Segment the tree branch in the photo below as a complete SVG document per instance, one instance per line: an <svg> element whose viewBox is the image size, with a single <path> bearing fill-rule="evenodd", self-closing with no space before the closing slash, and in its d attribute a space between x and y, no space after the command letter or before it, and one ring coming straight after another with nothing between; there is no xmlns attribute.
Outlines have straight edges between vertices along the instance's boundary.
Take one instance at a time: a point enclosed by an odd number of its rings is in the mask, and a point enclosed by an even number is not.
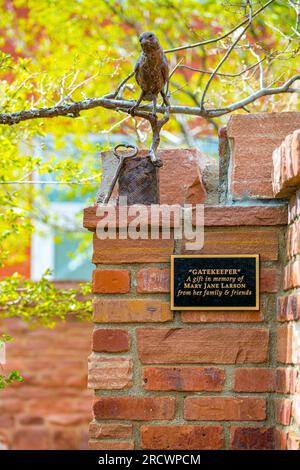
<svg viewBox="0 0 300 470"><path fill-rule="evenodd" d="M0 124L5 125L13 125L23 121L42 118L51 118L61 116L74 118L78 116L81 111L102 107L108 109L126 112L132 107L135 101L131 100L126 100L108 99L103 97L101 98L93 98L80 101L47 108L39 108L8 113L0 113ZM206 117L219 117L246 106L251 103L265 96L273 95L283 93L300 93L300 89L290 87L294 82L300 79L300 73L292 77L281 86L272 88L263 88L240 101L223 108L201 109L198 105L197 107L183 106L171 106L169 110L170 114L183 114ZM148 113L152 113L152 105L146 104L141 104L135 111L135 115L144 118L148 119ZM165 106L157 106L157 113L165 114Z"/></svg>
<svg viewBox="0 0 300 470"><path fill-rule="evenodd" d="M244 99L240 101L226 107L218 109L211 110L207 110L210 116L214 117L218 117L229 113L239 109L243 108L249 104L265 96L267 96L284 93L300 93L300 88L292 88L291 86L295 81L300 80L300 74L299 74L292 77L288 80L281 86L273 88L263 88Z"/></svg>
<svg viewBox="0 0 300 470"><path fill-rule="evenodd" d="M201 98L201 103L195 103L196 107L182 106L171 106L169 112L173 114L183 114L199 116L209 119L229 113L237 109L245 109L246 105L264 96L282 93L294 93L300 91L289 86L298 79L298 75L293 77L281 87L273 88L267 88L263 87L257 92L238 102L223 108L211 109L204 109L204 99L210 84L215 75L230 76L238 76L259 65L264 59L236 74L222 74L218 71L238 42L250 25L254 17L270 5L275 0L270 0L261 7L256 12L252 13L252 0L247 0L250 7L250 12L248 18L228 32L217 38L195 44L167 50L166 52L173 52L180 50L187 49L219 41L225 38L243 26L243 30L229 48L226 53L213 72L200 71L204 73L210 73L210 77L207 83ZM75 102L62 101L51 107L35 108L12 112L6 112L0 113L0 124L7 125L13 125L23 121L45 118L51 118L61 116L75 118L81 116L79 112L100 107L117 111L128 112L135 102L132 100L124 100L122 97L124 87L128 80L133 77L134 72L131 72L128 76L123 79L115 91L98 98L89 98ZM149 116L152 110L150 105L146 104L141 104L135 111L136 116L146 119L151 123ZM165 114L166 110L164 106L157 106L157 113ZM189 68L196 71L193 67L181 65L180 60L173 72L180 67Z"/></svg>

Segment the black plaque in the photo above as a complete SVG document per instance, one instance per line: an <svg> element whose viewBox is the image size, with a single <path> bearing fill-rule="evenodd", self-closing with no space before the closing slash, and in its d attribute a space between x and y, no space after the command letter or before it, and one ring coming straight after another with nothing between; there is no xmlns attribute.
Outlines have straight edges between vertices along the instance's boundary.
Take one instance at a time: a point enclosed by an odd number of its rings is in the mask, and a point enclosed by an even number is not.
<svg viewBox="0 0 300 470"><path fill-rule="evenodd" d="M191 256L175 255L171 257L171 310L259 310L259 255L203 255Z"/></svg>

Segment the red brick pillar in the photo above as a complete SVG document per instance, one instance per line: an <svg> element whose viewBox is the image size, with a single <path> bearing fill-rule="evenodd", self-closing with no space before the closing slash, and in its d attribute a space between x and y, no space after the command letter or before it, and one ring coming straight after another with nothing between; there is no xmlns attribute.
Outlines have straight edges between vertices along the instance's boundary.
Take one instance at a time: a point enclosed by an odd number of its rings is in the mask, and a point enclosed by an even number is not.
<svg viewBox="0 0 300 470"><path fill-rule="evenodd" d="M90 428L90 449L253 449L298 448L299 398L296 394L299 352L296 340L299 335L298 319L299 311L299 194L295 195L295 172L290 180L294 184L289 207L289 227L286 239L287 219L287 195L276 192L280 199L275 199L272 187L273 152L285 137L300 126L300 113L273 113L257 115L234 116L222 134L220 162L220 182L205 168L201 168L207 192L205 208L205 237L203 249L193 254L260 254L260 311L197 311L171 312L169 300L169 277L170 255L185 252L185 241L175 241L172 234L169 240L100 240L94 235L93 262L97 265L93 276L93 289L95 293L93 347L89 362L89 386L95 390L94 416ZM178 188L187 195L179 203L189 202L196 203L202 190L201 179L186 182L188 156L197 152L182 150L164 152L163 159L172 156L167 165L172 177L162 173L161 182L165 185L167 197L162 202L168 204L176 203ZM97 223L96 206L85 209L84 226L95 233ZM216 201L214 190L219 185L221 204ZM281 159L281 167L291 169L289 161ZM192 178L198 171L189 169ZM278 296L278 310L276 319L276 305Z"/></svg>
<svg viewBox="0 0 300 470"><path fill-rule="evenodd" d="M275 196L289 198L288 211L288 226L285 245L286 265L284 270L283 289L282 295L278 298L277 309L277 318L280 323L277 328L277 360L278 364L277 375L277 395L275 411L277 425L278 447L285 449L300 450L300 412L299 375L300 353L300 325L299 321L300 311L300 177L300 130L296 130L292 134L288 134L284 141L273 153L274 170L273 175L273 187Z"/></svg>
<svg viewBox="0 0 300 470"><path fill-rule="evenodd" d="M90 428L90 448L95 449L123 449L127 448L172 449L274 448L270 393L274 391L275 375L274 369L272 317L275 311L275 299L280 276L279 241L286 216L283 206L226 207L210 206L206 208L206 244L202 253L260 253L262 258L261 275L261 307L259 311L171 312L169 305L169 261L171 253L182 251L183 246L175 248L174 240L98 240L95 234L93 262L98 266L93 275L93 291L97 295L94 302L94 316L93 351L89 360L89 387L95 389L94 420ZM86 224L91 229L96 226L97 218L93 207L85 211Z"/></svg>

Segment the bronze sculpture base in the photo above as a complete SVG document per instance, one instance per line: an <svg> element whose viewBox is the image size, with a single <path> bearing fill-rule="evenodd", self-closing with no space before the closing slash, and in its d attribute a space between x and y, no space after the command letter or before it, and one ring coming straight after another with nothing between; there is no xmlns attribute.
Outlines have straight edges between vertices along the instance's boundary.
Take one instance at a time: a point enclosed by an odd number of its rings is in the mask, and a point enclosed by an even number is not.
<svg viewBox="0 0 300 470"><path fill-rule="evenodd" d="M124 161L118 182L119 184L119 192L118 204L124 204L122 200L119 201L119 197L127 196L127 205L142 204L146 205L155 204L159 204L159 169L153 165L149 157L144 158L138 157L134 157Z"/></svg>

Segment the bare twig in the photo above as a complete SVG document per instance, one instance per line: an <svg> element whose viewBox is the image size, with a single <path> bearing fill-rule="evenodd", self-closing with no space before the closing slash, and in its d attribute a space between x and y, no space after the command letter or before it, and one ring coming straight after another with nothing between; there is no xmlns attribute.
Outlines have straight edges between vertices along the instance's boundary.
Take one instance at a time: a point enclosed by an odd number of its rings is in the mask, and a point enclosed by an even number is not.
<svg viewBox="0 0 300 470"><path fill-rule="evenodd" d="M218 37L203 41L188 45L178 47L170 49L163 51L166 53L170 53L188 49L190 49L218 42L224 39L229 36L243 26L248 23L248 17L247 19L243 21L233 28L226 33ZM252 18L254 18L262 11L270 5L275 0L269 0L269 1L256 11L253 13Z"/></svg>
<svg viewBox="0 0 300 470"><path fill-rule="evenodd" d="M288 80L281 86L273 88L264 88L252 94L246 98L233 104L223 108L211 110L206 110L210 115L216 117L229 113L238 109L244 108L249 104L263 97L277 94L286 93L300 93L300 88L294 88L290 86L296 81L300 79L300 74L299 74L292 77Z"/></svg>
<svg viewBox="0 0 300 470"><path fill-rule="evenodd" d="M300 33L293 27L290 29L292 29L296 36L300 37Z"/></svg>
<svg viewBox="0 0 300 470"><path fill-rule="evenodd" d="M128 26L137 32L141 31L140 30L140 24L138 24L134 22L125 15L121 5L121 11L116 9L115 7L112 3L111 0L103 0L106 5L111 11L113 13L120 18L121 21Z"/></svg>
<svg viewBox="0 0 300 470"><path fill-rule="evenodd" d="M251 0L247 0L250 9L249 12L248 22L241 32L234 41L229 48L214 70L207 82L203 91L200 104L200 108L203 109L204 107L205 97L208 91L210 85L214 77L223 64L227 59L233 50L252 23L253 15L252 6L252 2Z"/></svg>
<svg viewBox="0 0 300 470"><path fill-rule="evenodd" d="M22 179L23 180L7 181L2 181L1 180L0 185L9 185L22 184L37 185L41 184L50 185L61 185L59 184L68 185L76 185L95 184L99 184L99 181L92 181L88 182L88 183L83 180L81 181L67 181L65 182L61 181L57 181L37 180L28 180L26 181Z"/></svg>
<svg viewBox="0 0 300 470"><path fill-rule="evenodd" d="M15 181L10 181L0 182L0 185L9 185L22 184L33 185L38 184L53 185L57 185L61 184L66 185L84 185L88 183L82 182L70 181L66 182L48 181L47 180L35 181L28 180L26 181L21 180L17 180ZM91 183L98 184L99 184L99 180L98 182L93 182Z"/></svg>
<svg viewBox="0 0 300 470"><path fill-rule="evenodd" d="M101 172L100 174L94 175L90 177L83 178L79 181L74 180L66 181L58 181L36 180L25 180L25 177L19 180L9 181L0 181L1 186L2 185L21 184L44 184L51 185L60 184L69 185L67 184L74 185L80 185L88 183L93 183L98 184L98 182L93 180L102 176ZM30 175L26 175L27 177Z"/></svg>
<svg viewBox="0 0 300 470"><path fill-rule="evenodd" d="M186 67L183 65L181 65L184 59L182 57L177 64L176 64L172 70L169 75L169 80L170 80L178 68Z"/></svg>
<svg viewBox="0 0 300 470"><path fill-rule="evenodd" d="M61 93L61 97L59 101L58 100L57 105L60 105L69 100L75 102L72 98L73 93L79 89L81 87L91 81L99 75L98 71L97 73L87 78L74 86L73 86L78 75L75 74L73 79L69 87L70 88L71 88L69 92L67 92L66 96L64 96L65 92L65 85L63 85Z"/></svg>
<svg viewBox="0 0 300 470"><path fill-rule="evenodd" d="M115 91L111 93L104 95L103 99L104 98L113 99L118 97L125 84L126 84L128 80L134 76L134 71L128 75L128 76L123 79Z"/></svg>
<svg viewBox="0 0 300 470"><path fill-rule="evenodd" d="M245 68L241 71L236 73L226 73L218 72L214 75L220 76L234 78L234 77L238 77L244 74L260 65L262 62L266 60L265 56L264 58L255 63L250 66ZM199 73L212 75L214 71L210 71L201 69L186 65L178 65L177 69L187 69L195 72L199 72Z"/></svg>
<svg viewBox="0 0 300 470"><path fill-rule="evenodd" d="M288 2L290 6L294 9L296 17L295 25L295 29L293 26L292 29L296 36L300 36L298 29L299 27L299 22L300 8L300 4L298 1L294 1L290 0Z"/></svg>
<svg viewBox="0 0 300 470"><path fill-rule="evenodd" d="M264 88L265 84L264 81L264 69L262 63L258 54L254 51L252 47L249 48L249 49L252 55L258 60L260 73L260 87L261 89Z"/></svg>
<svg viewBox="0 0 300 470"><path fill-rule="evenodd" d="M132 117L129 115L127 116L126 116L122 119L114 124L108 129L100 131L101 134L108 134L112 132L115 128L119 126L124 122L130 119Z"/></svg>

